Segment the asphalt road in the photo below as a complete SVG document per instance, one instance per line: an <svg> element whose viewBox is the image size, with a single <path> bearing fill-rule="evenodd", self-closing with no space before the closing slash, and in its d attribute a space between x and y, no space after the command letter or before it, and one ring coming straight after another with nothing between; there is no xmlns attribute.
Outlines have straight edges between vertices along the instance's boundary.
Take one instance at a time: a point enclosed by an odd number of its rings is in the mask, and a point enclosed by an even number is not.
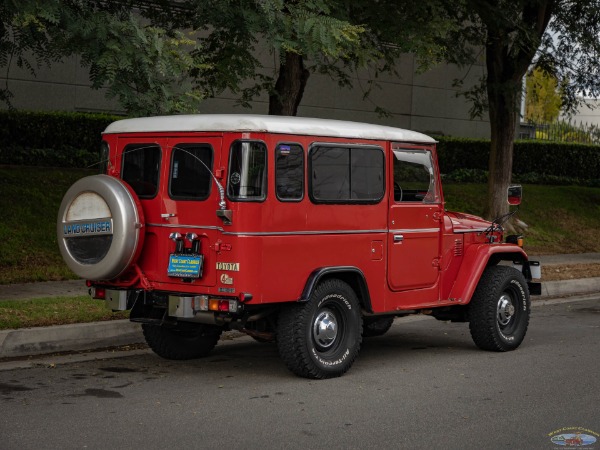
<svg viewBox="0 0 600 450"><path fill-rule="evenodd" d="M55 365L0 371L0 449L78 448L99 449L117 448L338 449L543 449L562 448L550 442L551 434L565 428L580 427L600 434L600 295L581 300L535 306L526 341L517 351L506 353L483 352L474 347L466 324L449 324L425 318L397 321L387 336L366 340L354 366L344 377L316 382L295 377L283 365L273 344L258 344L246 337L220 344L208 358L191 362L164 361L149 352L115 359L65 363L58 359ZM584 448L600 449L600 436L595 444Z"/></svg>

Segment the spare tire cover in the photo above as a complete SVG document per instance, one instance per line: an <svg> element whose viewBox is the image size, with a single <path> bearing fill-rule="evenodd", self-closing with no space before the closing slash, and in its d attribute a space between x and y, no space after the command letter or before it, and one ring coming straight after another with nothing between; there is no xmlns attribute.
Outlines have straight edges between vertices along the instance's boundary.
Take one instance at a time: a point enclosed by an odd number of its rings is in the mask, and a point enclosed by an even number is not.
<svg viewBox="0 0 600 450"><path fill-rule="evenodd" d="M143 214L137 196L119 179L106 175L96 175L83 178L74 183L65 194L58 213L57 234L60 251L69 268L80 277L92 280L108 280L116 278L135 262L142 248L144 235L143 224Z"/></svg>

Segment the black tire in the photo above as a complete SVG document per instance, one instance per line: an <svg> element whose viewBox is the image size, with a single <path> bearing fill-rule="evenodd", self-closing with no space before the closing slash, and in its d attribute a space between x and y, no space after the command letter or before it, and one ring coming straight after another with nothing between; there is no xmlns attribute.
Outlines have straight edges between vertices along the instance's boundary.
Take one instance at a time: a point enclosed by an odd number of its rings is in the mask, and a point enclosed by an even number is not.
<svg viewBox="0 0 600 450"><path fill-rule="evenodd" d="M514 268L506 266L492 266L485 270L479 282L469 306L470 331L474 342L480 349L503 352L516 349L522 342L527 331L530 315L530 298L527 283L522 274Z"/></svg>
<svg viewBox="0 0 600 450"><path fill-rule="evenodd" d="M330 279L323 282L315 289L308 302L281 309L278 323L277 340L278 348L281 358L292 372L302 377L314 379L321 379L341 376L350 368L359 352L361 343L362 317L358 300L355 293L349 285L339 279Z"/></svg>
<svg viewBox="0 0 600 450"><path fill-rule="evenodd" d="M221 327L200 324L188 323L180 323L174 328L158 325L143 324L142 327L144 336L148 345L155 353L163 358L173 360L185 360L198 358L206 356L211 352L216 345L222 332Z"/></svg>
<svg viewBox="0 0 600 450"><path fill-rule="evenodd" d="M373 317L363 318L363 337L372 337L381 336L388 332L391 327L394 321L394 317L387 317L381 318Z"/></svg>

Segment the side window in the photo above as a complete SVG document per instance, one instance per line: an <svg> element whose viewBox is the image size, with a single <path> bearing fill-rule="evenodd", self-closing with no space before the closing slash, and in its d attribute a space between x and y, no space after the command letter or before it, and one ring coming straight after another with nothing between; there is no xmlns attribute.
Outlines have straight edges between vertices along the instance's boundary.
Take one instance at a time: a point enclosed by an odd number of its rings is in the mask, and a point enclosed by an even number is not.
<svg viewBox="0 0 600 450"><path fill-rule="evenodd" d="M304 152L302 147L297 144L279 144L276 149L275 154L275 176L276 192L277 198L283 201L298 201L302 199L304 194Z"/></svg>
<svg viewBox="0 0 600 450"><path fill-rule="evenodd" d="M312 200L318 203L372 203L380 201L383 197L385 188L384 171L384 155L382 149L378 147L370 147L323 145L314 146L310 153L311 195Z"/></svg>
<svg viewBox="0 0 600 450"><path fill-rule="evenodd" d="M394 200L397 202L409 202L434 203L439 201L438 190L435 181L432 158L430 152L423 150L398 150L394 149Z"/></svg>
<svg viewBox="0 0 600 450"><path fill-rule="evenodd" d="M205 144L179 144L173 147L170 174L170 196L175 199L203 200L209 197L212 184L212 178L211 174L213 159L213 155L212 146Z"/></svg>
<svg viewBox="0 0 600 450"><path fill-rule="evenodd" d="M130 144L125 147L123 151L122 174L122 179L129 184L140 198L151 198L157 195L161 155L161 150L159 146L155 144Z"/></svg>
<svg viewBox="0 0 600 450"><path fill-rule="evenodd" d="M227 191L228 197L233 200L250 201L264 200L266 198L267 154L267 149L265 144L261 142L255 142L235 141L231 147L229 165Z"/></svg>

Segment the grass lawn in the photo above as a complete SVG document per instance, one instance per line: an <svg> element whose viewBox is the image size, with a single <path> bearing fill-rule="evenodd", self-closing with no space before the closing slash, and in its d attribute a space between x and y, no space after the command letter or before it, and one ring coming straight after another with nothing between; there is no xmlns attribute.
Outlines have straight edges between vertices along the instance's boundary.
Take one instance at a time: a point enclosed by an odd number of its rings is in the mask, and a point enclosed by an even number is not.
<svg viewBox="0 0 600 450"><path fill-rule="evenodd" d="M2 166L0 170L0 210L2 214L0 221L0 284L69 279L76 278L63 262L57 246L56 227L58 209L65 192L78 179L96 172L80 169L61 169L15 166ZM600 252L600 239L596 236L600 226L600 189L575 186L551 186L525 185L524 196L518 217L529 226L526 236L525 247L529 252L537 254ZM447 209L478 215L482 214L486 197L486 186L479 184L456 184L446 183L443 187Z"/></svg>
<svg viewBox="0 0 600 450"><path fill-rule="evenodd" d="M106 308L104 301L95 301L86 296L66 297L44 298L29 300L0 301L0 330L68 324L111 320L128 318L129 311L114 313Z"/></svg>
<svg viewBox="0 0 600 450"><path fill-rule="evenodd" d="M0 221L0 284L68 279L76 277L64 264L57 245L56 226L58 211L62 198L69 187L77 180L96 172L82 169L60 169L14 166L0 167L0 210L2 214Z"/></svg>
<svg viewBox="0 0 600 450"><path fill-rule="evenodd" d="M525 235L525 248L528 252L536 254L555 254L600 252L600 240L597 233L600 228L600 188L568 186L525 185L522 204L516 216L529 226ZM482 213L486 199L486 186L479 184L445 184L443 188L447 209L479 215Z"/></svg>

